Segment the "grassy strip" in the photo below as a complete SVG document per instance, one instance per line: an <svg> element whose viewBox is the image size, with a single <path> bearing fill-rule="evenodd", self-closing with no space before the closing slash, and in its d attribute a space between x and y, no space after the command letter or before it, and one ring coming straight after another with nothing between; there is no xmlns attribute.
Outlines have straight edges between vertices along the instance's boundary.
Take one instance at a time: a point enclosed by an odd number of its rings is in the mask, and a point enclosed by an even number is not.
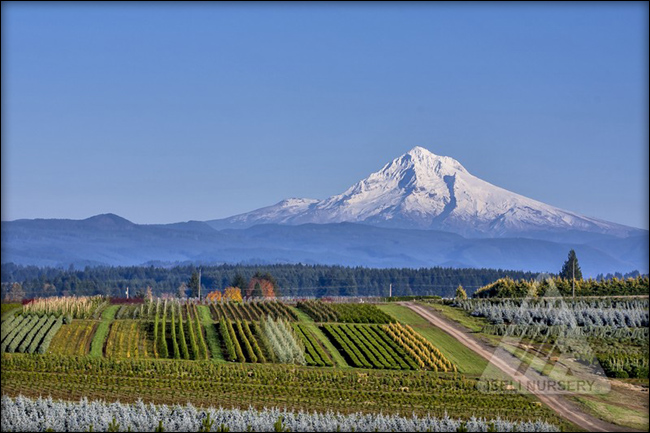
<svg viewBox="0 0 650 433"><path fill-rule="evenodd" d="M89 355L92 357L102 357L103 346L107 337L110 325L114 318L116 313L120 306L118 305L111 305L102 312L102 320L98 326L92 341Z"/></svg>
<svg viewBox="0 0 650 433"><path fill-rule="evenodd" d="M440 312L448 318L462 325L473 332L481 332L483 328L487 323L486 319L472 316L468 312L461 309L439 303L420 302L419 304L433 309Z"/></svg>
<svg viewBox="0 0 650 433"><path fill-rule="evenodd" d="M226 362L220 349L220 340L211 316L209 307L205 305L200 305L196 307L205 331L205 339L211 355L214 360Z"/></svg>
<svg viewBox="0 0 650 433"><path fill-rule="evenodd" d="M618 404L611 404L600 401L590 396L581 396L574 399L584 407L586 407L587 411L596 417L615 424L630 428L637 429L640 431L648 431L649 425L648 413L637 409L624 407Z"/></svg>

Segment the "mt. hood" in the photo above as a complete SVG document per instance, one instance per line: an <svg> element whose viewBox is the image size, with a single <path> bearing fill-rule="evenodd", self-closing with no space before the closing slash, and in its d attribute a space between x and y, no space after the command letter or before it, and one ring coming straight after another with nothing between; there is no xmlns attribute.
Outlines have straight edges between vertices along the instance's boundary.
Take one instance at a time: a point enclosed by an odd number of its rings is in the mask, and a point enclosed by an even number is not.
<svg viewBox="0 0 650 433"><path fill-rule="evenodd" d="M261 224L288 224L357 222L381 227L431 229L453 232L472 237L510 237L517 236L546 238L554 234L605 235L624 237L642 232L637 229L581 215L554 207L495 186L472 175L457 161L451 157L435 155L423 147L415 147L357 183L341 194L322 200L291 198L274 205L228 218L206 222L216 229L243 228Z"/></svg>

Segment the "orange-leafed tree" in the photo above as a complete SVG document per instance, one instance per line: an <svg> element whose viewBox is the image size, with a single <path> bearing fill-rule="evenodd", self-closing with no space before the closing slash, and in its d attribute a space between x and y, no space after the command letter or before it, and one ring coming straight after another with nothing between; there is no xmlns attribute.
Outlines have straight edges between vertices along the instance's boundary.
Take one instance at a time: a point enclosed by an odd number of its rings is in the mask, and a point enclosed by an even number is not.
<svg viewBox="0 0 650 433"><path fill-rule="evenodd" d="M210 292L206 295L206 299L217 302L217 301L221 301L222 297L222 295L220 291L219 290L215 290Z"/></svg>
<svg viewBox="0 0 650 433"><path fill-rule="evenodd" d="M269 279L262 277L253 277L250 281L246 293L248 297L254 297L275 298L275 287L273 282Z"/></svg>
<svg viewBox="0 0 650 433"><path fill-rule="evenodd" d="M239 302L243 301L243 300L240 289L235 287L228 287L224 289L224 291L222 299L225 300L235 301Z"/></svg>

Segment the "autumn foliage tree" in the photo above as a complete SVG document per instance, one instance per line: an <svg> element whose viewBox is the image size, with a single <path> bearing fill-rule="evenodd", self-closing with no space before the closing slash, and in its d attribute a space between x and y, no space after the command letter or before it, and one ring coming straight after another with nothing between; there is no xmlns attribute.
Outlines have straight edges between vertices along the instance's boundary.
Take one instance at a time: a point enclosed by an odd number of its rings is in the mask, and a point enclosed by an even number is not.
<svg viewBox="0 0 650 433"><path fill-rule="evenodd" d="M223 292L222 300L236 301L240 302L243 301L242 295L240 289L235 287L228 287L224 289L224 294Z"/></svg>
<svg viewBox="0 0 650 433"><path fill-rule="evenodd" d="M221 301L222 297L222 295L220 291L219 290L215 290L210 292L206 295L206 299L211 300L209 301L214 301L216 302Z"/></svg>
<svg viewBox="0 0 650 433"><path fill-rule="evenodd" d="M253 277L250 281L247 288L246 293L247 297L254 297L275 298L275 287L272 281L268 279L261 277Z"/></svg>

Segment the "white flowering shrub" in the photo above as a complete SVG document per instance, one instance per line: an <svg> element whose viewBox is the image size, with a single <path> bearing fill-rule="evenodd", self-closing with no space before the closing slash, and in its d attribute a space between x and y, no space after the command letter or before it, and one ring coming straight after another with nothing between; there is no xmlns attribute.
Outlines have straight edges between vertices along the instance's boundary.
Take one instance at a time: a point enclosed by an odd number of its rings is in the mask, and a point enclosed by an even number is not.
<svg viewBox="0 0 650 433"><path fill-rule="evenodd" d="M106 431L111 427L124 431L144 432L157 430L161 421L164 431L173 432L179 431L196 432L206 425L208 414L211 422L210 431L227 428L231 431L275 431L279 421L284 431L303 432L353 431L362 432L388 431L399 432L455 432L461 427L470 432L498 431L503 432L560 432L557 426L541 421L511 422L498 418L490 421L474 418L464 421L447 417L441 418L357 413L352 414L296 412L274 408L260 411L251 408L247 410L215 408L199 409L190 404L173 406L146 404L141 401L133 404L109 403L102 401L89 401L85 398L77 402L55 401L50 398L32 399L20 396L13 398L3 395L1 405L1 431L6 432L45 431L49 429L62 432L85 431Z"/></svg>

